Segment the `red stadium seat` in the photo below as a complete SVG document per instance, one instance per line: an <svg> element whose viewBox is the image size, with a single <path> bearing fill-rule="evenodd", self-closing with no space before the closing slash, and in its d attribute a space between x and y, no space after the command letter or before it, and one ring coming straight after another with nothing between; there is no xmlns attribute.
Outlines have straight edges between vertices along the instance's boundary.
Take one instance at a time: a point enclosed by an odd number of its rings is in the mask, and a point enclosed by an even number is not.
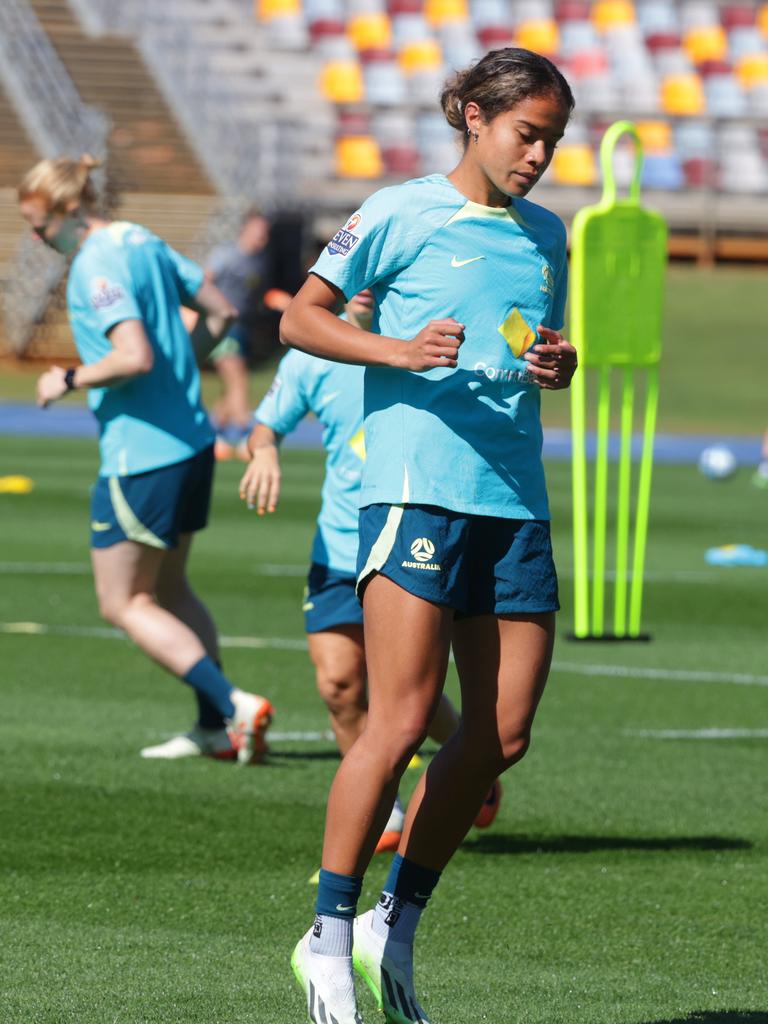
<svg viewBox="0 0 768 1024"><path fill-rule="evenodd" d="M722 25L728 30L737 27L752 27L755 23L755 8L749 5L741 4L739 5L725 6L721 8L720 15Z"/></svg>

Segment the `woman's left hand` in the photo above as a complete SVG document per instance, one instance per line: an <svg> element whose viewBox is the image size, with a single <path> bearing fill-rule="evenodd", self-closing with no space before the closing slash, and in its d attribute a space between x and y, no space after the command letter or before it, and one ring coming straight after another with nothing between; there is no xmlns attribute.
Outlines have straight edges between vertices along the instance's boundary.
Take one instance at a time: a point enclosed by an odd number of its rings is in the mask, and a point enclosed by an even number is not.
<svg viewBox="0 0 768 1024"><path fill-rule="evenodd" d="M52 366L49 370L43 373L38 379L36 389L36 402L38 406L44 408L54 401L62 397L68 390L65 377L66 371L64 367Z"/></svg>
<svg viewBox="0 0 768 1024"><path fill-rule="evenodd" d="M544 339L544 344L539 343L522 357L527 361L529 371L542 389L556 390L568 388L578 365L576 350L559 332L539 325L537 333Z"/></svg>

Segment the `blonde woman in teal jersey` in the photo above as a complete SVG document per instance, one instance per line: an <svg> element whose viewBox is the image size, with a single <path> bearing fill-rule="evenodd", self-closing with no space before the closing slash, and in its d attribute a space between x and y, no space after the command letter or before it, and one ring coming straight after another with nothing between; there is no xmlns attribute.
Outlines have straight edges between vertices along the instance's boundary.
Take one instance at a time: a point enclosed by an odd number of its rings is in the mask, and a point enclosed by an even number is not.
<svg viewBox="0 0 768 1024"><path fill-rule="evenodd" d="M89 174L97 162L85 155L79 161L67 158L42 160L25 175L18 192L20 212L38 238L60 253L72 257L67 282L67 307L81 364L68 369L53 365L37 381L37 401L42 408L82 388L99 425L101 465L91 498L91 559L101 615L124 631L149 656L195 691L200 716L189 733L142 752L144 757L235 756L244 763L260 759L272 710L266 698L234 688L220 669L217 630L208 610L189 585L186 568L194 534L207 524L213 476L213 433L202 403L193 342L203 354L220 340L237 312L200 269L141 225L105 219L96 212L97 196ZM200 314L191 339L183 325L179 310L184 305Z"/></svg>
<svg viewBox="0 0 768 1024"><path fill-rule="evenodd" d="M540 392L568 387L576 367L576 350L562 337L567 271L564 227L557 217L524 198L546 170L574 106L567 81L547 59L522 49L492 52L448 83L440 99L448 121L464 137L464 156L448 175L435 174L374 194L332 239L282 319L284 342L326 358L365 365L365 434L367 458L362 479L358 582L363 599L370 710L364 731L341 763L330 792L315 923L293 951L293 970L307 994L310 1019L360 1024L353 982L353 921L365 871L404 768L420 741L442 690L452 641L462 692L461 727L431 762L409 806L400 846L377 907L354 921L354 967L373 990L390 1024L429 1024L413 985L413 941L419 918L439 877L470 826L492 780L524 756L550 665L558 600L541 452ZM374 294L377 315L370 334L336 319L337 305L367 286Z"/></svg>

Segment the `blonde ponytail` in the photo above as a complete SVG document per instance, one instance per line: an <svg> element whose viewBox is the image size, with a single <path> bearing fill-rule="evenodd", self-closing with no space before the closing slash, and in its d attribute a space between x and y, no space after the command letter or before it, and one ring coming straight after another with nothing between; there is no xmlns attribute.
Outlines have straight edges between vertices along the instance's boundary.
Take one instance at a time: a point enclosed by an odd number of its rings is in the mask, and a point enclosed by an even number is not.
<svg viewBox="0 0 768 1024"><path fill-rule="evenodd" d="M86 152L77 160L66 157L54 159L45 159L39 162L26 173L18 188L18 197L19 201L38 196L45 202L48 213L62 213L72 208L81 207L91 209L97 204L98 196L97 191L91 179L91 171L101 166L101 161Z"/></svg>

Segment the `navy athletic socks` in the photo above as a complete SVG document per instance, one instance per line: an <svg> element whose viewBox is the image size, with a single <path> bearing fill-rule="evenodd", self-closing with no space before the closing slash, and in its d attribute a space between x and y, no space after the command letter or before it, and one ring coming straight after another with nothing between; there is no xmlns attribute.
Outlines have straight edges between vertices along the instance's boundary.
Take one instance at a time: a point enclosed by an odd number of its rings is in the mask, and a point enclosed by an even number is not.
<svg viewBox="0 0 768 1024"><path fill-rule="evenodd" d="M226 718L231 718L234 714L235 709L231 697L233 688L220 669L212 659L206 655L197 662L183 677L183 681L189 684L200 695L208 699L215 709Z"/></svg>
<svg viewBox="0 0 768 1024"><path fill-rule="evenodd" d="M200 728L211 731L224 729L227 726L224 717L205 695L195 689L195 695L198 707L198 713L197 724ZM218 669L223 672L223 667L220 660L216 660L215 663Z"/></svg>
<svg viewBox="0 0 768 1024"><path fill-rule="evenodd" d="M348 876L321 869L320 873L316 909L316 917L310 944L310 951L323 955L342 957L352 955L352 927L362 886L362 877Z"/></svg>
<svg viewBox="0 0 768 1024"><path fill-rule="evenodd" d="M197 702L198 710L197 725L202 729L211 731L224 729L226 725L224 717L205 695L199 691L195 690L195 695Z"/></svg>
<svg viewBox="0 0 768 1024"><path fill-rule="evenodd" d="M374 933L397 942L412 943L420 917L440 877L440 872L423 867L396 854L393 859L389 874L374 912L372 927Z"/></svg>

